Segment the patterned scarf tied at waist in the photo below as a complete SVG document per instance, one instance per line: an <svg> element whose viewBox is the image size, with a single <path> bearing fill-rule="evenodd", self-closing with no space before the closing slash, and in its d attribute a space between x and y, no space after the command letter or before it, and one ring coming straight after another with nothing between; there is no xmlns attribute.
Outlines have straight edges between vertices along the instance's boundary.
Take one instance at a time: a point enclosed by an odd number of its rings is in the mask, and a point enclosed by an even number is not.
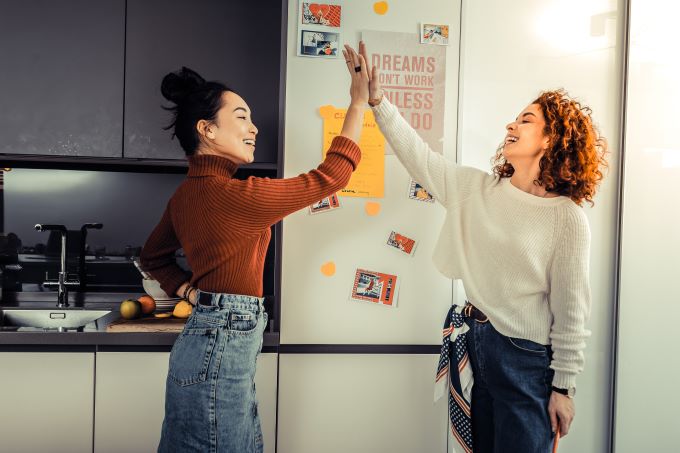
<svg viewBox="0 0 680 453"><path fill-rule="evenodd" d="M466 332L470 329L464 320L463 308L453 304L448 313L443 328L443 340L440 358L437 370L435 388L435 402L439 400L444 394L448 394L448 412L451 431L465 453L472 453L471 394L474 380L466 345ZM451 364L456 367L451 373Z"/></svg>

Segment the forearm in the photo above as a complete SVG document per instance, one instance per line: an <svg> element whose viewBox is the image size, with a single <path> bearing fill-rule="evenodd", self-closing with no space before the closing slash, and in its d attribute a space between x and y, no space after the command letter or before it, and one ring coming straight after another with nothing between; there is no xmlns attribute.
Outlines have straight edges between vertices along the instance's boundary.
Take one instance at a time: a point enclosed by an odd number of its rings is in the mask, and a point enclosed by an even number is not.
<svg viewBox="0 0 680 453"><path fill-rule="evenodd" d="M179 286L187 280L187 274L177 263L175 257L175 251L181 247L174 231L169 211L167 208L160 221L146 242L140 255L140 260L142 268L160 283L162 289L169 295L174 294Z"/></svg>
<svg viewBox="0 0 680 453"><path fill-rule="evenodd" d="M551 311L553 315L553 323L551 327L550 338L553 353L551 367L555 372L553 383L556 387L563 388L574 387L577 375L581 373L584 367L584 350L590 333L586 328L586 322L589 314L590 304L589 293L586 282L580 285L572 283L574 272L569 273L565 268L562 278L554 277L553 281L557 280L551 292ZM568 286L565 282L569 282Z"/></svg>
<svg viewBox="0 0 680 453"><path fill-rule="evenodd" d="M452 183L446 179L455 172L455 163L447 161L441 154L434 152L387 99L383 98L381 102L373 110L378 126L400 161L414 180L425 187L436 199L445 205L448 194L447 185Z"/></svg>
<svg viewBox="0 0 680 453"><path fill-rule="evenodd" d="M556 222L562 226L556 236L557 243L550 274L550 307L553 317L550 336L553 353L551 367L555 372L553 383L556 387L565 388L575 386L576 376L583 370L585 345L590 333L585 327L590 314L591 296L589 279L590 232L587 218L582 209L576 207L569 210L561 211Z"/></svg>
<svg viewBox="0 0 680 453"><path fill-rule="evenodd" d="M581 373L584 367L584 351L586 344L586 339L590 336L590 332L582 326L577 328L566 329L558 327L551 332L551 344L553 351L553 356L551 366L555 373L553 380L553 385L560 388L565 388L574 387L577 375Z"/></svg>
<svg viewBox="0 0 680 453"><path fill-rule="evenodd" d="M356 102L352 102L347 110L340 135L350 139L356 143L359 143L363 123L364 111L364 106L360 103Z"/></svg>
<svg viewBox="0 0 680 453"><path fill-rule="evenodd" d="M195 305L197 301L197 296L196 292L197 288L192 287L188 281L182 284L176 291L176 296L181 298Z"/></svg>
<svg viewBox="0 0 680 453"><path fill-rule="evenodd" d="M267 228L287 215L333 194L346 186L361 157L361 151L354 141L344 136L337 136L333 140L324 160L316 169L292 178L280 179L259 178L253 177L236 183L239 196L235 199L231 197L225 199L224 212L236 211L236 215L243 219L242 224L255 229Z"/></svg>

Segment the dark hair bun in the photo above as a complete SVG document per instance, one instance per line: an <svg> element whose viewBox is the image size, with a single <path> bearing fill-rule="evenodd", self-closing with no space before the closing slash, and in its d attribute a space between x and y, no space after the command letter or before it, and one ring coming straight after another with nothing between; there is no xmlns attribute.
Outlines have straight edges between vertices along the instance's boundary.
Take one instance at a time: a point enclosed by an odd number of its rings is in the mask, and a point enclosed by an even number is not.
<svg viewBox="0 0 680 453"><path fill-rule="evenodd" d="M186 67L182 67L179 71L169 73L162 79L161 90L163 96L170 101L176 104L180 104L190 94L200 89L206 82L198 73Z"/></svg>

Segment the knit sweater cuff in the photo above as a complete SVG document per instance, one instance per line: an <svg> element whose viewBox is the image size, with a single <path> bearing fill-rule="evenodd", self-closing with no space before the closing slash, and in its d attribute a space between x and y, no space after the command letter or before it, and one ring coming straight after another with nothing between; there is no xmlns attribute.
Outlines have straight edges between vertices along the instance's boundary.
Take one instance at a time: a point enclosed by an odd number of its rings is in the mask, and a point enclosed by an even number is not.
<svg viewBox="0 0 680 453"><path fill-rule="evenodd" d="M171 298L176 297L176 293L180 286L184 283L189 280L188 275L181 271L173 272L164 273L164 275L159 278L155 278L160 282L161 289Z"/></svg>
<svg viewBox="0 0 680 453"><path fill-rule="evenodd" d="M343 136L336 136L333 140L329 148L328 152L333 152L345 156L353 165L355 170L361 159L361 151L358 145L352 140Z"/></svg>
<svg viewBox="0 0 680 453"><path fill-rule="evenodd" d="M393 105L388 101L387 97L383 96L382 101L376 106L372 106L372 111L377 118L385 119L391 115Z"/></svg>
<svg viewBox="0 0 680 453"><path fill-rule="evenodd" d="M557 388L566 389L576 386L576 375L556 371L553 378L552 385Z"/></svg>

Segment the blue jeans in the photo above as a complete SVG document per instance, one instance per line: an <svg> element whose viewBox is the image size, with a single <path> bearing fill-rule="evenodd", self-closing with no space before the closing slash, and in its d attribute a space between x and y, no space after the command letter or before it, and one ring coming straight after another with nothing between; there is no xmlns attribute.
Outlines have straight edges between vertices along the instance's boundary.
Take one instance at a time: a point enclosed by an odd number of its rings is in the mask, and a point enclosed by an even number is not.
<svg viewBox="0 0 680 453"><path fill-rule="evenodd" d="M267 317L262 305L262 299L250 296L225 294L212 294L212 306L197 304L183 331L172 348L166 385L165 415L158 452L235 453L260 453L263 449L262 435L258 413L254 379L257 356L261 350Z"/></svg>
<svg viewBox="0 0 680 453"><path fill-rule="evenodd" d="M474 376L471 400L473 440L473 452L478 453L547 453L551 452L553 437L548 412L548 405L551 393L553 370L549 368L552 354L551 348L528 340L507 337L499 333L489 322L482 323L467 317L466 322L470 328L466 337L468 352Z"/></svg>

